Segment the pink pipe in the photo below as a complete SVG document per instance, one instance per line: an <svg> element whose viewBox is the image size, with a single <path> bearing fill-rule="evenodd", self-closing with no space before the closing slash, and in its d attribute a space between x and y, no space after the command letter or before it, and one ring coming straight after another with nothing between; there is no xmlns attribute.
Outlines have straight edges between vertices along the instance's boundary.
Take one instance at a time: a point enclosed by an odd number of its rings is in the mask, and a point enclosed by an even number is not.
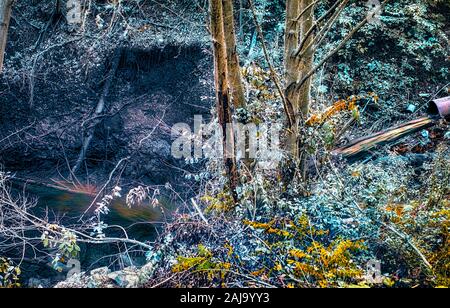
<svg viewBox="0 0 450 308"><path fill-rule="evenodd" d="M450 116L450 95L449 97L445 97L440 99L437 99L432 101L430 106L431 108L431 112L435 114L438 114L443 118Z"/></svg>

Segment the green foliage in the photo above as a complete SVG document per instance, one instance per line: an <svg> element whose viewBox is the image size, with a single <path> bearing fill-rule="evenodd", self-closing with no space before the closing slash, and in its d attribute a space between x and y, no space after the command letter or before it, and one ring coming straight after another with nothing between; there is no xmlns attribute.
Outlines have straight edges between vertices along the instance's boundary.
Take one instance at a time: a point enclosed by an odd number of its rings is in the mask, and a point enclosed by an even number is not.
<svg viewBox="0 0 450 308"><path fill-rule="evenodd" d="M326 76L316 80L315 85L315 92L321 94L323 86L333 85L333 92L343 96L367 92L374 92L379 95L383 104L379 107L371 110L380 110L380 115L393 114L398 115L405 110L408 102L422 102L419 94L434 92L436 87L443 86L448 82L450 65L449 58L450 54L449 41L445 31L449 22L446 10L441 7L436 8L436 2L427 2L419 0L401 0L393 1L387 5L380 19L380 23L370 23L361 29L338 55L332 60L334 69L326 70ZM327 42L316 56L316 61L333 49L336 45L365 14L365 6L361 5L349 6L328 38Z"/></svg>
<svg viewBox="0 0 450 308"><path fill-rule="evenodd" d="M0 289L3 288L17 288L21 286L19 282L19 276L21 275L21 271L19 267L15 266L13 262L9 259L1 257L0 258Z"/></svg>
<svg viewBox="0 0 450 308"><path fill-rule="evenodd" d="M449 162L448 151L440 149L436 161L428 166L431 171L431 175L427 183L428 188L424 190L423 198L418 198L414 200L407 200L401 203L389 203L385 208L386 212L385 217L393 223L408 236L420 249L427 258L432 266L432 270L428 271L422 267L418 262L416 256L409 251L400 243L392 241L387 242L391 249L402 252L407 263L408 269L410 272L409 278L419 280L421 275L425 275L430 285L436 287L450 287L450 166Z"/></svg>
<svg viewBox="0 0 450 308"><path fill-rule="evenodd" d="M254 275L269 277L275 280L283 278L286 287L303 287L308 286L331 287L344 286L363 279L364 271L355 256L366 249L363 242L339 238L332 240L328 231L316 229L307 216L303 215L298 221L283 220L273 221L267 223L245 222L256 231L263 231L259 236L268 249L257 251L258 257L267 268L268 262L275 265L269 270L264 269L253 272Z"/></svg>
<svg viewBox="0 0 450 308"><path fill-rule="evenodd" d="M215 259L213 254L208 248L201 244L198 244L198 251L196 255L191 257L179 256L177 259L177 264L174 265L172 269L174 273L179 273L189 271L193 271L199 274L206 274L208 279L212 280L216 278L224 279L227 272L230 269L231 265L230 263L222 262L217 259Z"/></svg>
<svg viewBox="0 0 450 308"><path fill-rule="evenodd" d="M80 251L80 248L77 244L77 238L75 234L64 228L62 228L56 225L49 225L47 229L52 231L44 231L41 237L42 242L45 248L58 248L59 253L63 256L69 258L73 258L77 257ZM50 232L53 231L53 233Z"/></svg>
<svg viewBox="0 0 450 308"><path fill-rule="evenodd" d="M54 269L61 272L63 269L65 264L69 259L78 258L81 250L77 243L77 236L72 232L64 228L57 225L48 225L46 231L42 232L41 240L45 248L56 248L58 252L56 254L52 262Z"/></svg>

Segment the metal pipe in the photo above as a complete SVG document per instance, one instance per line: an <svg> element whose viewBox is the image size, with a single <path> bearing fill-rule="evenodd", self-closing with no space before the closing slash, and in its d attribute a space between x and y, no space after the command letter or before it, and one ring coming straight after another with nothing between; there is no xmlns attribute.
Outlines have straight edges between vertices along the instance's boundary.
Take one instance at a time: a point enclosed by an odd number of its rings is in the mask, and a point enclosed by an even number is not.
<svg viewBox="0 0 450 308"><path fill-rule="evenodd" d="M449 117L450 115L450 95L449 97L445 97L440 99L433 100L430 104L430 112L437 115L438 114L443 118Z"/></svg>

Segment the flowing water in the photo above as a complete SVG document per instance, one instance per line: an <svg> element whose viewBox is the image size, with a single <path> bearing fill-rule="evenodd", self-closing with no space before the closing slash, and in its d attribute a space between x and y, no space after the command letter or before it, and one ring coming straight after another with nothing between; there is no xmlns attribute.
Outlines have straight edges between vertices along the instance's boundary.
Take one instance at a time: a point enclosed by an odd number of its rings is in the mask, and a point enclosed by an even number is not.
<svg viewBox="0 0 450 308"><path fill-rule="evenodd" d="M93 216L95 207L89 208L95 198L95 194L71 192L39 185L23 185L14 184L14 190L18 193L25 194L30 198L36 200L36 206L31 210L36 216L48 215L51 223L53 218L66 225L74 225L86 211L85 217L86 220ZM107 226L119 226L125 229L129 238L141 241L150 241L155 238L158 223L167 219L167 214L174 210L173 206L163 196L159 198L161 206L158 210L154 208L148 203L129 208L123 198L118 198L111 202L109 214L102 217ZM138 249L126 254L123 253L123 248L118 245L110 244L100 245L80 244L81 252L79 257L83 271L105 266L111 266L117 268L133 265L143 265L145 261L144 252ZM36 278L56 281L64 279L64 275L52 269L49 265L52 260L48 259L47 264L41 265L31 263L24 270L24 278ZM125 236L119 228L112 228L105 231L106 235L112 237Z"/></svg>
<svg viewBox="0 0 450 308"><path fill-rule="evenodd" d="M50 217L61 219L62 223L75 224L82 215L86 220L94 215L95 205L91 206L95 198L95 194L71 192L37 185L27 185L25 191L27 195L36 200L36 206L32 211L38 215L42 215L48 212ZM156 224L165 218L162 211L154 208L147 202L139 206L129 207L126 204L124 198L115 198L109 206L110 213L102 217L107 225L117 225L126 229L129 233L128 235L133 238L152 238ZM170 207L162 196L161 203L168 213Z"/></svg>

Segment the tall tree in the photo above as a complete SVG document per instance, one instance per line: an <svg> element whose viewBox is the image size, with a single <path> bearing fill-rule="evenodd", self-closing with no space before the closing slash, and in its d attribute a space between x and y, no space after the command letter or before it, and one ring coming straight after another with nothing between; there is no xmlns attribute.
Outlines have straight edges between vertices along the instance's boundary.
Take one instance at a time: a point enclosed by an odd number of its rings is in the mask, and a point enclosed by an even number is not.
<svg viewBox="0 0 450 308"><path fill-rule="evenodd" d="M293 160L300 163L301 174L305 175L306 169L304 164L306 160L305 153L301 144L301 135L302 128L308 118L311 99L311 77L334 55L347 44L350 39L365 25L387 4L389 0L385 0L367 14L341 41L336 47L327 54L315 65L314 56L317 50L325 40L327 35L336 23L350 1L346 0L338 0L321 16L315 20L315 5L319 2L315 0L286 0L285 60L285 75L286 87L285 91L286 109L289 125L287 145Z"/></svg>
<svg viewBox="0 0 450 308"><path fill-rule="evenodd" d="M3 67L4 55L7 43L7 39L10 20L12 7L14 0L0 0L0 74L2 71Z"/></svg>
<svg viewBox="0 0 450 308"><path fill-rule="evenodd" d="M304 52L304 48L311 42L312 38L311 32L314 17L314 13L313 9L315 0L286 0L286 22L285 45L285 77L287 86L285 96L289 104L290 108L288 108L289 116L293 121L292 126L289 131L287 141L292 158L295 160L305 161L300 150L300 127L308 115L310 103L310 89L311 83L309 78L299 89L292 89L292 85L295 84L305 76L313 67L313 52L306 52L299 58L298 51Z"/></svg>
<svg viewBox="0 0 450 308"><path fill-rule="evenodd" d="M303 0L286 0L286 19L285 42L285 80L287 85L297 82L299 73L298 63L294 55L295 50L297 50L299 44L300 24L297 18L300 12L300 4ZM294 119L291 125L287 142L292 155L294 158L298 157L298 148L297 141L299 120L297 116L296 117L298 111L295 107L298 103L299 97L297 93L293 91L288 91L290 92L285 94L286 99L289 103L288 115L290 119Z"/></svg>
<svg viewBox="0 0 450 308"><path fill-rule="evenodd" d="M237 200L236 190L238 183L238 175L236 159L236 154L233 125L231 100L229 90L228 72L227 49L224 29L222 0L210 0L210 28L213 42L214 60L214 70L217 108L219 124L222 129L222 139L224 162L230 186L234 199Z"/></svg>
<svg viewBox="0 0 450 308"><path fill-rule="evenodd" d="M233 101L235 108L240 108L245 107L246 103L245 102L244 87L243 89L241 70L239 61L239 57L237 52L236 39L233 4L233 0L222 0L223 12L223 18L224 30L227 54L228 79Z"/></svg>

